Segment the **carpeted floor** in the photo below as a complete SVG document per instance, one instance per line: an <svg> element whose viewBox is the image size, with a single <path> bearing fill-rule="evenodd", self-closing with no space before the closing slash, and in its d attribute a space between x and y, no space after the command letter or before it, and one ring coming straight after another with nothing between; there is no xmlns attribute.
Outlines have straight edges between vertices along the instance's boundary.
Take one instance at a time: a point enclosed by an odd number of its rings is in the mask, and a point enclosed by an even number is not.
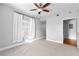
<svg viewBox="0 0 79 59"><path fill-rule="evenodd" d="M52 42L45 40L37 40L31 43L27 44L26 44L13 48L3 51L0 52L0 56L79 56L79 49L77 49L77 48L73 46L63 45L58 43Z"/></svg>

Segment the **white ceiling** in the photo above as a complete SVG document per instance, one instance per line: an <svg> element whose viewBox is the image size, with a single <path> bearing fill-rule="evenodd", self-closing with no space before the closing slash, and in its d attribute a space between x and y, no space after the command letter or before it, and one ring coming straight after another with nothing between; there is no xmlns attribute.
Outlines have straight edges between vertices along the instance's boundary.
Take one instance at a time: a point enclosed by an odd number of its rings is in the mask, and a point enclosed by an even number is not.
<svg viewBox="0 0 79 59"><path fill-rule="evenodd" d="M7 4L13 7L17 8L25 12L30 15L37 17L41 17L44 18L58 14L62 15L62 14L70 12L74 12L78 13L79 11L79 4L77 3L52 3L46 8L51 11L49 13L45 12L43 12L39 15L37 11L30 11L30 9L38 8L32 3L17 3L13 4L15 3L9 3L11 4Z"/></svg>

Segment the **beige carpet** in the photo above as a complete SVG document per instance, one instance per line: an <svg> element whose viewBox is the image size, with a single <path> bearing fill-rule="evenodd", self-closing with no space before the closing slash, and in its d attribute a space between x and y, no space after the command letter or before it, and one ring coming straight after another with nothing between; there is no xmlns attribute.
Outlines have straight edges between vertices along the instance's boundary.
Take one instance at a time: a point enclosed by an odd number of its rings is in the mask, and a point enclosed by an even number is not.
<svg viewBox="0 0 79 59"><path fill-rule="evenodd" d="M61 56L59 55L64 56L78 56L79 55L79 51L76 47L72 46L64 45L52 42L45 40L37 40L33 42L32 43L26 44L13 48L0 52L0 55L3 56Z"/></svg>

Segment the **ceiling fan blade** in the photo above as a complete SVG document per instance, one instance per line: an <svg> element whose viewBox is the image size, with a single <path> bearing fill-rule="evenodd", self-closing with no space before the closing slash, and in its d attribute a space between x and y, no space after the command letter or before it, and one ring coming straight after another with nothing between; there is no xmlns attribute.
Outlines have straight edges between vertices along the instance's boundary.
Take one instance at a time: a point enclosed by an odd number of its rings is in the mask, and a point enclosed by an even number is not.
<svg viewBox="0 0 79 59"><path fill-rule="evenodd" d="M48 6L49 4L50 6L50 3L46 3L45 6L44 4L42 8L44 8Z"/></svg>
<svg viewBox="0 0 79 59"><path fill-rule="evenodd" d="M49 10L48 10L44 10L42 11L49 12Z"/></svg>
<svg viewBox="0 0 79 59"><path fill-rule="evenodd" d="M35 6L39 8L40 8L37 3L34 3Z"/></svg>
<svg viewBox="0 0 79 59"><path fill-rule="evenodd" d="M29 11L36 11L38 9L32 9Z"/></svg>

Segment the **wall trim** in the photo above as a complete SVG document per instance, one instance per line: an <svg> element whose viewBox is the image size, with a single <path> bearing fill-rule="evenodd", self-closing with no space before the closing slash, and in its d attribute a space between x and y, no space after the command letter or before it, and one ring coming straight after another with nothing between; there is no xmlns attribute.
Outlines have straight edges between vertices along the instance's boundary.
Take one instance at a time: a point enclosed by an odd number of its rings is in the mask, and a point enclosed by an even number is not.
<svg viewBox="0 0 79 59"><path fill-rule="evenodd" d="M13 45L1 48L0 47L0 51L6 50L11 48L21 45L26 43L24 42L20 42L22 43L13 44Z"/></svg>
<svg viewBox="0 0 79 59"><path fill-rule="evenodd" d="M77 19L77 17L65 17L67 18L63 18L63 20L75 19Z"/></svg>
<svg viewBox="0 0 79 59"><path fill-rule="evenodd" d="M14 44L6 47L0 48L0 51L2 51L15 47L26 43L28 42L22 42L20 43ZM45 38L44 37L41 37L33 39L33 41L41 39Z"/></svg>
<svg viewBox="0 0 79 59"><path fill-rule="evenodd" d="M46 36L41 36L43 37L35 38L35 40L44 39L45 37Z"/></svg>
<svg viewBox="0 0 79 59"><path fill-rule="evenodd" d="M57 41L50 39L46 39L46 40L58 43L63 44L63 42L61 41Z"/></svg>

